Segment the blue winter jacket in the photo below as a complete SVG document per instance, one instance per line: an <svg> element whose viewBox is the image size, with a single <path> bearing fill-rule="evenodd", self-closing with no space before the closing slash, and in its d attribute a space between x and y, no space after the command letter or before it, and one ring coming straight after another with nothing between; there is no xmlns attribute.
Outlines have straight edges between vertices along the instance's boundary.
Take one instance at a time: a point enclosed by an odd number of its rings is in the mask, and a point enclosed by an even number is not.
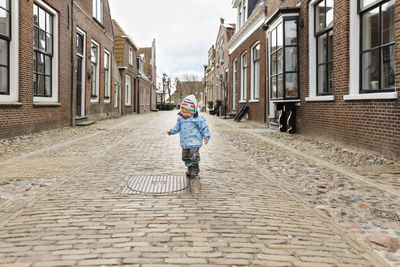
<svg viewBox="0 0 400 267"><path fill-rule="evenodd" d="M180 112L178 113L177 124L169 131L172 135L180 133L180 144L183 149L198 148L202 147L203 139L210 139L209 128L206 121L202 115L197 112L190 117L184 118Z"/></svg>

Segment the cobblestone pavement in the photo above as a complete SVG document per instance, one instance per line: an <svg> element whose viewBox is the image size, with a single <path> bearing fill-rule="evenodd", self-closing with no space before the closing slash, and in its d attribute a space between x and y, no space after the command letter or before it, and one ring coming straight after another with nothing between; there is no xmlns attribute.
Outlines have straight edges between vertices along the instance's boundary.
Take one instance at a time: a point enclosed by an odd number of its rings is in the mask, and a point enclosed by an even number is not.
<svg viewBox="0 0 400 267"><path fill-rule="evenodd" d="M161 266L381 266L397 264L398 254L373 251L361 238L372 231L393 235L399 234L398 222L372 217L366 207L373 207L394 211L398 210L398 191L392 184L397 181L388 174L377 182L367 170L356 172L357 166L378 164L390 174L397 172L396 162L371 156L366 160L359 154L350 155L361 159L352 167L346 162L341 164L332 157L326 157L330 153L344 153L339 147L326 151L324 142L316 148L314 141L303 140L301 136L287 137L283 134L258 131L261 126L247 122L239 124L211 116L206 117L210 125L212 136L209 144L201 149L201 189L195 194L165 195L125 195L120 193L129 177L139 175L184 175L185 169L182 162L178 136L168 137L165 132L176 122L176 111L129 116L100 122L85 128L68 128L17 140L0 142L0 256L0 264L15 266L100 265Z"/></svg>

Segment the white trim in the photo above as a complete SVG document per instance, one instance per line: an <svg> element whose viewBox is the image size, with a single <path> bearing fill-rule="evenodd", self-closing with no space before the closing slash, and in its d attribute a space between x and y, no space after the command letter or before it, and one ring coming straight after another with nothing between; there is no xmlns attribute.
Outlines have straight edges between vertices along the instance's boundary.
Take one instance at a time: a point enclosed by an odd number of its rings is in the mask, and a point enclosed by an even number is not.
<svg viewBox="0 0 400 267"><path fill-rule="evenodd" d="M237 96L237 81L238 83L237 75L238 71L237 70L238 64L238 60L236 57L233 62L233 66L232 71L233 69L233 73L232 77L233 81L232 85L233 85L232 91L233 97L232 110L236 110L237 102L236 100Z"/></svg>
<svg viewBox="0 0 400 267"><path fill-rule="evenodd" d="M133 66L133 50L132 46L129 46L129 65L132 66Z"/></svg>
<svg viewBox="0 0 400 267"><path fill-rule="evenodd" d="M276 103L285 102L285 103L289 102L298 103L300 102L300 99L283 100L282 100L276 99L278 100L273 100L270 102Z"/></svg>
<svg viewBox="0 0 400 267"><path fill-rule="evenodd" d="M131 106L132 88L132 77L128 75L125 75L125 106ZM129 84L128 81L128 77L129 79ZM128 89L127 87L128 85Z"/></svg>
<svg viewBox="0 0 400 267"><path fill-rule="evenodd" d="M260 44L260 41L257 41L256 43L252 45L250 49L251 53L251 63L250 76L251 74L250 81L250 87L251 93L250 98L250 102L258 102L259 100L259 98L255 98L254 94L255 92L254 88L255 80L254 78L253 80L254 74L255 65L254 62L254 54L253 50L256 46ZM258 86L258 97L260 93L260 73L258 73L258 81L259 79ZM259 71L260 69L261 51L260 52L260 57L258 62L259 64ZM261 45L260 48L261 50Z"/></svg>
<svg viewBox="0 0 400 267"><path fill-rule="evenodd" d="M114 103L114 108L117 108L118 106L118 84L119 83L115 82L113 84L114 91L113 89Z"/></svg>
<svg viewBox="0 0 400 267"><path fill-rule="evenodd" d="M334 101L334 95L327 95L325 96L313 96L307 97L306 96L305 101L309 102L316 101L314 102L319 101Z"/></svg>
<svg viewBox="0 0 400 267"><path fill-rule="evenodd" d="M239 103L247 103L247 101L245 100L240 100Z"/></svg>
<svg viewBox="0 0 400 267"><path fill-rule="evenodd" d="M19 94L19 34L19 12L18 8L19 6L18 1L10 1L11 5L11 35L10 50L8 51L9 55L9 72L10 74L9 79L9 83L10 95L0 95L0 102L9 103L18 102Z"/></svg>
<svg viewBox="0 0 400 267"><path fill-rule="evenodd" d="M77 32L78 32L84 36L83 52L82 68L82 83L81 102L81 116L85 116L85 106L86 88L86 45L87 39L86 32L81 29L78 27L76 28Z"/></svg>
<svg viewBox="0 0 400 267"><path fill-rule="evenodd" d="M104 49L104 54L108 54L108 77L108 87L107 89L108 93L108 97L110 98L106 99L105 96L106 88L104 88L104 103L110 103L111 101L111 82L112 84L111 77L111 70L112 72L111 65L111 52L110 52L106 49ZM105 60L102 61L104 61L103 63L105 64ZM103 70L105 69L104 67Z"/></svg>
<svg viewBox="0 0 400 267"><path fill-rule="evenodd" d="M345 100L371 100L390 99L397 99L398 97L398 93L396 92L387 92L383 93L369 93L354 95L344 95L343 98Z"/></svg>
<svg viewBox="0 0 400 267"><path fill-rule="evenodd" d="M34 4L35 3L53 15L53 47L52 70L52 98L46 97L33 97L33 103L58 103L59 101L58 97L59 91L59 85L58 81L59 73L59 34L58 29L59 23L58 16L58 12L42 1L40 0L35 0Z"/></svg>
<svg viewBox="0 0 400 267"><path fill-rule="evenodd" d="M96 40L91 39L91 43L93 43L98 47L97 56L96 74L97 79L96 80L96 97L91 97L90 102L93 103L98 103L100 98L99 96L100 78L100 57L101 49L100 44L95 41Z"/></svg>
<svg viewBox="0 0 400 267"><path fill-rule="evenodd" d="M246 40L247 40L250 35L258 29L259 29L264 22L265 17L264 10L264 5L258 5L253 11L253 12L244 25L242 25L232 37L230 41L226 44L226 48L228 49L230 55L233 51L234 51Z"/></svg>
<svg viewBox="0 0 400 267"><path fill-rule="evenodd" d="M246 101L247 99L247 91L248 65L247 54L247 50L240 55L241 62L240 69L241 78L240 81L240 101ZM246 70L244 74L243 72L243 66L244 68L243 59L244 57L246 60Z"/></svg>
<svg viewBox="0 0 400 267"><path fill-rule="evenodd" d="M360 86L359 81L360 61L359 63L360 56L359 58L360 48L360 19L358 13L358 9L356 1L350 1L350 29L351 35L350 33L349 52L350 58L349 81L349 96L359 95L359 88ZM345 100L345 95L344 98Z"/></svg>
<svg viewBox="0 0 400 267"><path fill-rule="evenodd" d="M247 102L252 103L257 103L261 101L257 100L250 100Z"/></svg>

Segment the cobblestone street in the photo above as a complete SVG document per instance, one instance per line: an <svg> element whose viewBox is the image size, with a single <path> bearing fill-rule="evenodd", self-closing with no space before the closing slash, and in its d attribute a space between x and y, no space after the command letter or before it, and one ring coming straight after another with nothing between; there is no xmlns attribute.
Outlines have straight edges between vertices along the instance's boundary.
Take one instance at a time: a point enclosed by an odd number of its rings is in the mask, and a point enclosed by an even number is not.
<svg viewBox="0 0 400 267"><path fill-rule="evenodd" d="M400 239L400 221L372 215L371 209L395 212L400 211L400 166L398 162L327 142L298 135L290 135L272 131L259 124L248 122L239 123L204 114L210 127L211 137L209 144L201 149L200 179L201 187L196 193L161 195L120 194L131 176L184 175L186 170L182 161L178 135L169 137L166 132L176 123L176 110L127 116L99 122L86 128L67 128L0 142L0 266L122 265L139 266L341 266L400 266L400 254L373 247L364 238L370 235L383 235Z"/></svg>

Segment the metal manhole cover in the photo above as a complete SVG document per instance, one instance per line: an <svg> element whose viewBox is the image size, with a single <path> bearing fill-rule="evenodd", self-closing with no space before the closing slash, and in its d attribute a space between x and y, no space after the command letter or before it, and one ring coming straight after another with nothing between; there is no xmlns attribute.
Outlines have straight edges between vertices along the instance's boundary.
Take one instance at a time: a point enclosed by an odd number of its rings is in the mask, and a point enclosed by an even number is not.
<svg viewBox="0 0 400 267"><path fill-rule="evenodd" d="M388 219L394 220L396 221L400 221L399 215L397 213L393 212L387 211L376 209L371 209L371 211L372 215L383 218Z"/></svg>
<svg viewBox="0 0 400 267"><path fill-rule="evenodd" d="M185 194L189 192L189 186L188 179L184 176L134 176L129 179L127 184L120 193L123 194Z"/></svg>

